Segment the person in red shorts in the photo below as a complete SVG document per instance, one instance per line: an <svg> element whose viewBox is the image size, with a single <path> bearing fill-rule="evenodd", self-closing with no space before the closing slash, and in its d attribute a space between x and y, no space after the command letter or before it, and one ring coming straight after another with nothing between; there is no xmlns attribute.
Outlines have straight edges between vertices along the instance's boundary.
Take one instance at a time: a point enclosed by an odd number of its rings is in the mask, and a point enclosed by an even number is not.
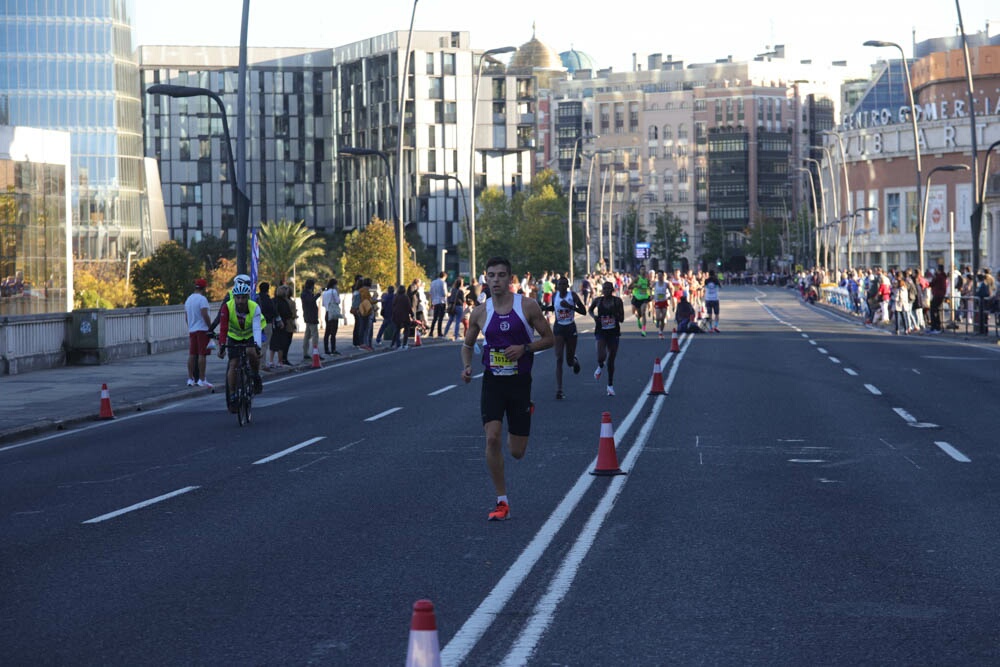
<svg viewBox="0 0 1000 667"><path fill-rule="evenodd" d="M199 278L195 280L194 292L185 300L185 308L189 334L189 353L187 365L188 371L187 386L213 387L206 379L206 369L209 337L208 332L211 325L211 319L209 315L209 303L205 294L207 283L205 279Z"/></svg>

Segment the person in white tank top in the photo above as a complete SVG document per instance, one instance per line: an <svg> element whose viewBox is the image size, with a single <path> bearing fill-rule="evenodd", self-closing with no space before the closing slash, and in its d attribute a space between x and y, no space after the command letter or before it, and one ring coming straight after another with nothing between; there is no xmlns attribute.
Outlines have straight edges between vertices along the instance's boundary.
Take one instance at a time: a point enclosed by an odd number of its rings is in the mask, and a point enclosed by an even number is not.
<svg viewBox="0 0 1000 667"><path fill-rule="evenodd" d="M576 356L577 338L577 328L575 322L575 313L585 314L586 310L582 299L574 292L569 289L568 278L560 277L557 282L555 291L550 304L547 308L555 313L555 323L553 327L556 367L557 401L566 397L563 391L563 362L565 358L565 364L572 367L575 375L580 372L580 363Z"/></svg>

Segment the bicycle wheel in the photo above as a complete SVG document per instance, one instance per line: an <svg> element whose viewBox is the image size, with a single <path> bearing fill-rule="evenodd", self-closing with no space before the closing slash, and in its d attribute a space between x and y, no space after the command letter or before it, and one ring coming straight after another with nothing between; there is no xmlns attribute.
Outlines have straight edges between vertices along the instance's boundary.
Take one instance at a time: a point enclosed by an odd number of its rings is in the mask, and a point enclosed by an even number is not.
<svg viewBox="0 0 1000 667"><path fill-rule="evenodd" d="M252 377L247 369L244 369L243 378L243 384L242 388L243 400L241 404L241 413L243 416L243 422L249 424L252 420L252 414L251 409L253 393L253 382Z"/></svg>
<svg viewBox="0 0 1000 667"><path fill-rule="evenodd" d="M245 373L242 367L238 367L236 371L236 385L235 389L236 399L236 413L238 422L241 427L246 421L245 405L248 399L245 392Z"/></svg>

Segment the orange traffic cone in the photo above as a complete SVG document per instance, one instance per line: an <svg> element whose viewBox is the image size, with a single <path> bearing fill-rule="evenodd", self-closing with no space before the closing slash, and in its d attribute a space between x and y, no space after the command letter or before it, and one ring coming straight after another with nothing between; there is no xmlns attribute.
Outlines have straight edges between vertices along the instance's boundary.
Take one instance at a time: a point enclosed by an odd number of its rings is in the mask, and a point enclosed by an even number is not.
<svg viewBox="0 0 1000 667"><path fill-rule="evenodd" d="M672 332L670 353L680 353L679 345L679 341L677 331L675 327Z"/></svg>
<svg viewBox="0 0 1000 667"><path fill-rule="evenodd" d="M656 357L654 365L652 380L652 388L648 395L666 395L661 368L660 359Z"/></svg>
<svg viewBox="0 0 1000 667"><path fill-rule="evenodd" d="M316 369L321 367L320 357L318 351L318 347L314 344L312 352L312 363L311 368Z"/></svg>
<svg viewBox="0 0 1000 667"><path fill-rule="evenodd" d="M109 391L106 383L102 383L100 404L99 419L106 420L115 418L112 409L110 399Z"/></svg>
<svg viewBox="0 0 1000 667"><path fill-rule="evenodd" d="M406 667L441 667L441 662L437 630L433 604L430 600L423 599L414 603L406 662Z"/></svg>
<svg viewBox="0 0 1000 667"><path fill-rule="evenodd" d="M616 453L613 429L610 412L603 412L599 444L599 450L596 467L591 473L593 475L608 476L626 474L619 466Z"/></svg>
<svg viewBox="0 0 1000 667"><path fill-rule="evenodd" d="M418 347L422 345L421 337L420 333L420 329L418 326L415 330L415 335L414 340L413 347Z"/></svg>

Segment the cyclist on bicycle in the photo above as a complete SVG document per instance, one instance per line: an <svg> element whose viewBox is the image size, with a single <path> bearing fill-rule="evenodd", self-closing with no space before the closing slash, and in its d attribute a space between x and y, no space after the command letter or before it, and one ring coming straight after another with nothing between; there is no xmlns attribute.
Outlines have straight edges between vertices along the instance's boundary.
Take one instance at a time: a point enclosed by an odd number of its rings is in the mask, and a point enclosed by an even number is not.
<svg viewBox="0 0 1000 667"><path fill-rule="evenodd" d="M262 380L259 372L260 348L262 341L262 319L258 304L250 299L251 288L249 284L240 282L233 286L231 299L221 309L219 340L226 343L219 346L219 357L224 359L227 348L231 348L227 372L227 385L231 394L226 398L231 405L235 401L236 371L239 360L239 353L235 346L239 344L246 344L252 340L254 346L247 346L246 351L253 373L254 393L262 393Z"/></svg>

